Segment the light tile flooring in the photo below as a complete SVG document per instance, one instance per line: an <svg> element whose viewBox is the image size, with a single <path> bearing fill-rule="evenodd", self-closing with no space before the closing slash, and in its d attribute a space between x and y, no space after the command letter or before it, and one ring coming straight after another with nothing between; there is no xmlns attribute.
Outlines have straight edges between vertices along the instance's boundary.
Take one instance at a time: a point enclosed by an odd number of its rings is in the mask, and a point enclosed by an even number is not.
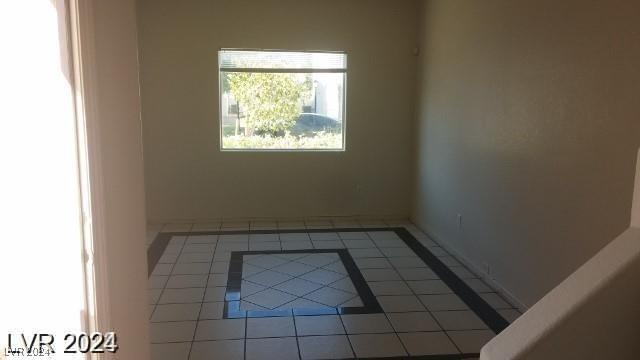
<svg viewBox="0 0 640 360"><path fill-rule="evenodd" d="M280 254L250 255L243 256L240 310L263 310L300 309L324 309L332 307L363 306L360 298L350 278L337 253L284 253Z"/></svg>
<svg viewBox="0 0 640 360"><path fill-rule="evenodd" d="M160 231L186 233L172 237L149 279L150 313L153 360L210 359L299 359L408 358L415 356L446 354L469 354L469 358L475 358L481 347L496 334L392 231L368 231L367 228L404 226L423 245L508 321L514 321L520 313L497 293L409 222L372 220L361 221L311 220L279 222L274 221L165 225ZM297 316L224 318L225 298L231 254L238 251L273 251L294 249L347 249L384 312L376 313ZM243 257L241 310L281 309L285 308L359 306L360 298L337 255L304 253L299 256L255 255ZM190 231L242 231L248 229L258 230L301 229L294 233L205 235L188 235ZM333 228L362 228L362 231L338 232ZM306 233L305 228L324 229L328 231Z"/></svg>

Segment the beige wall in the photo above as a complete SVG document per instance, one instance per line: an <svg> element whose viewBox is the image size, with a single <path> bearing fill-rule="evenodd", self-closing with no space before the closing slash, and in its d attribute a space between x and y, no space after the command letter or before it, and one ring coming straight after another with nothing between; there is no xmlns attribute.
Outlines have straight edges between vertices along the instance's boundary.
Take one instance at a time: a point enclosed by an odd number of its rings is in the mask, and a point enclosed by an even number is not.
<svg viewBox="0 0 640 360"><path fill-rule="evenodd" d="M532 304L626 228L629 224L636 152L640 143L640 65L640 4L636 1L501 1L433 0L425 3L421 45L418 137L419 141L416 198L414 218L424 228L482 270L488 262L492 277L526 305ZM462 213L462 227L458 229L456 217Z"/></svg>
<svg viewBox="0 0 640 360"><path fill-rule="evenodd" d="M96 65L95 69L98 97L100 128L102 179L105 196L104 207L105 229L107 241L109 290L110 289L111 325L118 336L119 349L116 355L118 359L144 360L149 358L147 274L145 238L145 216L143 167L137 53L135 0L95 0L94 4Z"/></svg>
<svg viewBox="0 0 640 360"><path fill-rule="evenodd" d="M200 0L186 1L164 0L138 0L138 11L141 60L143 123L148 217L152 220L245 217L283 217L368 214L408 215L412 161L410 143L414 109L414 73L416 58L413 53L417 37L417 2L410 0L348 0ZM348 53L347 133L346 152L310 153L220 153L219 147L217 52L221 47L236 48L252 48L344 50Z"/></svg>
<svg viewBox="0 0 640 360"><path fill-rule="evenodd" d="M530 360L637 359L640 348L638 337L640 330L640 289L637 285L640 280L640 229L630 228L610 243L584 265L545 296L511 325L482 348L481 360Z"/></svg>
<svg viewBox="0 0 640 360"><path fill-rule="evenodd" d="M545 296L511 325L482 348L481 360L524 359L564 359L636 359L640 350L640 344L637 340L640 333L640 307L640 287L637 286L640 279L640 228L631 227L604 247L604 248ZM635 195L632 209L638 209L640 201L637 195L640 190L640 163L636 171Z"/></svg>

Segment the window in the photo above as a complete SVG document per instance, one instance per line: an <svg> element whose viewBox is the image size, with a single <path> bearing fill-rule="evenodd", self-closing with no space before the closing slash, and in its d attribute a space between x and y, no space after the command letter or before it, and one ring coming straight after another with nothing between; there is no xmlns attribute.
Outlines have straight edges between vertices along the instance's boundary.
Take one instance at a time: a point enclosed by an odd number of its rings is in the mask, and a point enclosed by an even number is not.
<svg viewBox="0 0 640 360"><path fill-rule="evenodd" d="M260 50L229 50L219 51L220 107L220 133L222 150L330 150L337 151L344 150L345 99L346 71L347 67L346 54L339 52L303 52Z"/></svg>

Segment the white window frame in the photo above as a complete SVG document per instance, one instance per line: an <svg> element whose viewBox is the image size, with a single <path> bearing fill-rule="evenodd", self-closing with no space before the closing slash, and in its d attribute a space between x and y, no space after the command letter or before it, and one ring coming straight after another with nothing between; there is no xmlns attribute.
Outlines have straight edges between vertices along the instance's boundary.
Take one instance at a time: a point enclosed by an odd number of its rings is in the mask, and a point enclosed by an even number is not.
<svg viewBox="0 0 640 360"><path fill-rule="evenodd" d="M347 89L348 56L346 51L308 50L261 49L257 48L221 48L218 52L218 120L219 142L219 150L223 152L346 152ZM222 107L223 79L221 75L224 72L258 72L281 73L343 73L343 90L341 102L342 120L342 148L325 148L279 149L247 148L223 148L223 112ZM341 69L301 68L295 69L251 68L228 68L222 67L221 60L221 53L225 51L245 51L268 52L282 52L342 54L345 58L345 67Z"/></svg>

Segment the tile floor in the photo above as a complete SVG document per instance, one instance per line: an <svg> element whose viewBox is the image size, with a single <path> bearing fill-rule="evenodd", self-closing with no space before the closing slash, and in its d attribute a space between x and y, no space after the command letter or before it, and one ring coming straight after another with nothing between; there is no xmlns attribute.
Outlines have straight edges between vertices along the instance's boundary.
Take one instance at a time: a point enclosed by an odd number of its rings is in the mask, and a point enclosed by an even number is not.
<svg viewBox="0 0 640 360"><path fill-rule="evenodd" d="M150 311L152 354L154 360L209 359L299 359L426 358L430 355L450 355L454 358L477 358L480 348L495 335L494 330L446 283L453 284L450 278L443 279L393 230L385 227L405 227L419 243L421 249L433 255L471 289L502 318L513 322L520 312L443 249L408 222L314 220L281 222L273 221L170 225L157 231L168 240L149 278ZM337 252L346 251L354 263L352 269ZM379 307L363 307L363 299L369 301L368 295ZM361 309L351 314L347 309Z"/></svg>
<svg viewBox="0 0 640 360"><path fill-rule="evenodd" d="M335 308L358 307L364 306L347 270L337 252L322 251L318 253L278 250L269 251L281 251L274 253L239 255L239 259L242 263L241 270L234 279L233 273L228 276L240 286L238 309L243 316L251 316L251 311L258 310L262 314L279 314L278 310L287 310L308 311L320 309L325 312Z"/></svg>

